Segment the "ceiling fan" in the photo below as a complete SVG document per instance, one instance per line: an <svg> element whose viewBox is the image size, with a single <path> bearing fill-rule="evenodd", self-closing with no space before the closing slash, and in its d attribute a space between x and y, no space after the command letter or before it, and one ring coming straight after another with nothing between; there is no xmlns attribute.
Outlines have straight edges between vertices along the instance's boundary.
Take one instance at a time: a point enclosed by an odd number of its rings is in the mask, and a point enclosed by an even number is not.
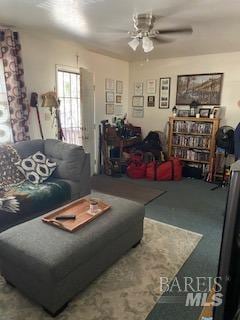
<svg viewBox="0 0 240 320"><path fill-rule="evenodd" d="M154 43L168 43L174 41L171 39L167 39L162 36L174 34L192 34L193 30L192 27L187 27L171 29L163 29L163 30L155 28L156 22L160 20L161 16L154 15L150 14L138 14L134 16L133 15L134 30L128 33L132 39L128 44L135 52L141 41L142 43L142 47L145 53L151 52L154 48Z"/></svg>

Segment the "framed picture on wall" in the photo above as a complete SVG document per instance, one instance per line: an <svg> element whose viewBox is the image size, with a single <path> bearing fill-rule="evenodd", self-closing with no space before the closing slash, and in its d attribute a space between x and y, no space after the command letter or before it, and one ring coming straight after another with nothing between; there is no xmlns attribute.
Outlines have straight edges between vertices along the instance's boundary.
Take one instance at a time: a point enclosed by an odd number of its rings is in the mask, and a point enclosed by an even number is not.
<svg viewBox="0 0 240 320"><path fill-rule="evenodd" d="M147 80L147 94L154 95L156 92L156 80Z"/></svg>
<svg viewBox="0 0 240 320"><path fill-rule="evenodd" d="M193 101L197 101L198 105L204 105L208 106L215 105L220 105L221 100L221 96L223 77L223 73L213 73L209 74L204 74L182 75L177 76L177 86L176 105L190 105Z"/></svg>
<svg viewBox="0 0 240 320"><path fill-rule="evenodd" d="M115 83L113 79L105 79L105 90L115 91L114 90L114 85Z"/></svg>
<svg viewBox="0 0 240 320"><path fill-rule="evenodd" d="M121 81L117 80L116 83L116 94L123 94L123 81Z"/></svg>
<svg viewBox="0 0 240 320"><path fill-rule="evenodd" d="M168 109L170 105L170 92L171 78L169 77L165 78L160 78L159 87L159 108L162 109Z"/></svg>
<svg viewBox="0 0 240 320"><path fill-rule="evenodd" d="M143 118L144 116L144 108L138 107L133 107L132 113L132 117L137 118Z"/></svg>
<svg viewBox="0 0 240 320"><path fill-rule="evenodd" d="M155 107L155 96L148 96L147 102L147 106L150 107Z"/></svg>
<svg viewBox="0 0 240 320"><path fill-rule="evenodd" d="M116 103L122 103L122 96L120 95L116 95Z"/></svg>
<svg viewBox="0 0 240 320"><path fill-rule="evenodd" d="M114 108L114 114L117 116L122 116L123 114L123 105L115 105Z"/></svg>
<svg viewBox="0 0 240 320"><path fill-rule="evenodd" d="M113 115L114 113L114 104L106 104L106 114L109 115Z"/></svg>
<svg viewBox="0 0 240 320"><path fill-rule="evenodd" d="M115 96L113 91L106 91L106 102L109 103L114 103Z"/></svg>
<svg viewBox="0 0 240 320"><path fill-rule="evenodd" d="M132 105L134 107L144 107L144 97L142 96L133 96Z"/></svg>
<svg viewBox="0 0 240 320"><path fill-rule="evenodd" d="M137 96L143 96L143 82L135 82L134 89L134 95Z"/></svg>

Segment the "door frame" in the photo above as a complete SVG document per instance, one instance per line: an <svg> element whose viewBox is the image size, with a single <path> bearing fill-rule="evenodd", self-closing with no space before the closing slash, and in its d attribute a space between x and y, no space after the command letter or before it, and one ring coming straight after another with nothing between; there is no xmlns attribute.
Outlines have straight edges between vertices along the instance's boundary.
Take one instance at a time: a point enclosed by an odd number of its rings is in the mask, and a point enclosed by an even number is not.
<svg viewBox="0 0 240 320"><path fill-rule="evenodd" d="M94 133L93 137L94 155L93 153L94 161L94 170L93 174L96 174L98 170L97 157L98 142L97 141L97 135L96 128L97 130L96 121L96 104L95 99L96 101L95 92L95 74L96 73L92 72L93 73L94 91L93 89L94 95L94 113L93 117L94 125ZM58 83L57 79L58 71L62 71L79 73L80 75L80 69L85 67L79 66L80 67L75 67L67 65L55 64L55 89L57 94L58 92ZM81 81L80 84L81 86Z"/></svg>

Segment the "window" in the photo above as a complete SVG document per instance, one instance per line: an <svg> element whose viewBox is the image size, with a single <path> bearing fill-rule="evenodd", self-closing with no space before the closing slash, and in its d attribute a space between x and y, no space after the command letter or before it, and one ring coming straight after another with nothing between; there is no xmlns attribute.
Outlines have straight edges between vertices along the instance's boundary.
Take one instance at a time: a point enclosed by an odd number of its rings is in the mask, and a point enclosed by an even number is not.
<svg viewBox="0 0 240 320"><path fill-rule="evenodd" d="M63 134L63 138L66 142L75 144L82 145L82 129L80 103L80 74L78 73L65 71L61 70L57 70L57 83L58 97L60 101L60 115L61 123Z"/></svg>
<svg viewBox="0 0 240 320"><path fill-rule="evenodd" d="M10 118L8 102L5 83L4 72L2 61L2 59L0 59L0 144L12 142L13 141L12 136L12 131L10 122Z"/></svg>

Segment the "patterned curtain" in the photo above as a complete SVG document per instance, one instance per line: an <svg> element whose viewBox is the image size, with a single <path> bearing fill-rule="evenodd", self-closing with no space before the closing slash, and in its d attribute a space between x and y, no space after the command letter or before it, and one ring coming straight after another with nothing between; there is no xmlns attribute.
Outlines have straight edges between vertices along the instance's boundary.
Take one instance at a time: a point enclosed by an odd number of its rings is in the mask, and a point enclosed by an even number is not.
<svg viewBox="0 0 240 320"><path fill-rule="evenodd" d="M18 33L8 29L6 30L0 30L0 57L3 61L4 74L6 85L7 96L8 100L10 115L10 120L12 129L13 137L14 142L21 141L29 139L29 129L27 124L29 109L27 105L26 96L26 90L23 78L23 69L21 55L21 46L20 46Z"/></svg>

